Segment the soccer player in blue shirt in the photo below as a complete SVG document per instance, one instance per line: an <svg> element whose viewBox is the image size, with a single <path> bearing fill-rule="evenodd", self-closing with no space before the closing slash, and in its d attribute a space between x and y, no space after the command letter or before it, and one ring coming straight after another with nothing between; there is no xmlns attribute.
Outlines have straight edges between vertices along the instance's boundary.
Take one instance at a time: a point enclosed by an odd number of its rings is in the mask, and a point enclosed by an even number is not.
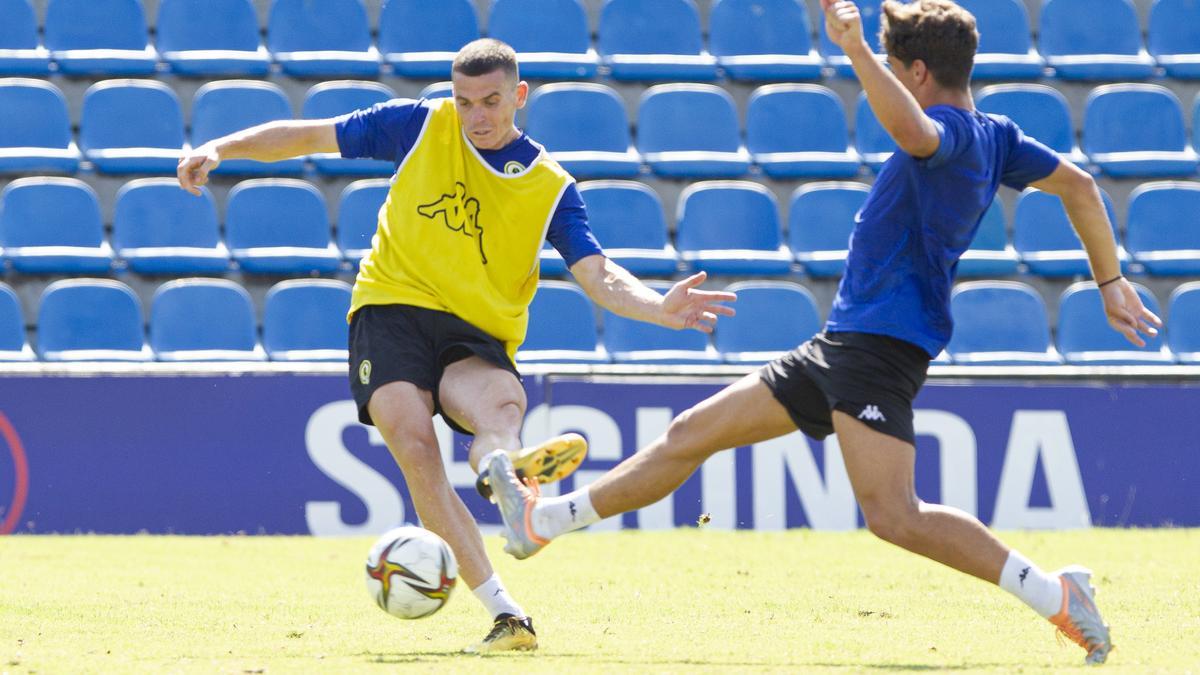
<svg viewBox="0 0 1200 675"><path fill-rule="evenodd" d="M973 15L948 0L884 1L881 36L891 72L878 61L864 39L861 18L853 1L822 0L828 36L847 53L877 118L900 147L881 170L860 213L851 240L847 267L824 330L795 350L676 417L664 435L589 486L560 497L542 499L506 469L504 458L490 465L491 482L505 521L506 550L521 559L533 554L558 535L611 516L654 504L680 486L706 458L721 450L758 443L799 429L817 440L836 432L848 475L868 528L882 539L999 586L1017 596L1086 650L1088 663L1102 663L1112 647L1108 630L1095 606L1089 571L1073 566L1050 574L1001 542L974 516L956 509L920 501L914 490L913 400L924 381L929 361L947 345L952 329L949 298L958 258L968 247L1000 184L1020 189L1030 185L1060 197L1086 249L1110 325L1140 347L1139 332L1153 336L1161 322L1142 305L1134 289L1121 275L1110 225L1094 179L1023 133L1010 119L976 111L968 85L978 38Z"/></svg>

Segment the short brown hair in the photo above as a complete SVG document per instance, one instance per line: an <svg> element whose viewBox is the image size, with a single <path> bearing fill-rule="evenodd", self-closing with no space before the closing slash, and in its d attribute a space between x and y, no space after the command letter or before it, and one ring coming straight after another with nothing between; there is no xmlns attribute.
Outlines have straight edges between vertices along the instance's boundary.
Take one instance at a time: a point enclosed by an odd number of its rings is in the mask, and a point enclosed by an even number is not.
<svg viewBox="0 0 1200 675"><path fill-rule="evenodd" d="M908 3L887 0L882 4L880 43L888 54L895 57L907 67L919 58L942 87L956 89L967 89L979 38L975 18L970 12L949 0L918 0Z"/></svg>
<svg viewBox="0 0 1200 675"><path fill-rule="evenodd" d="M481 38L468 43L459 50L452 64L452 71L471 77L483 75L502 69L512 79L519 79L518 64L516 54L512 47L502 41L491 38Z"/></svg>

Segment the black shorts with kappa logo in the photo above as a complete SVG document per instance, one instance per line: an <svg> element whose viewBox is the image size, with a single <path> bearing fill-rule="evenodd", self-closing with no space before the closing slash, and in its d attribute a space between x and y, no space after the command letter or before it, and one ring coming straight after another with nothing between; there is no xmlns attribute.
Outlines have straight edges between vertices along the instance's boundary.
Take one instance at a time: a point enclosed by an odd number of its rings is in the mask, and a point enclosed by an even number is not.
<svg viewBox="0 0 1200 675"><path fill-rule="evenodd" d="M409 382L422 389L432 393L436 413L441 415L450 427L461 433L472 434L443 413L438 395L439 384L446 366L471 356L477 356L510 373L520 381L520 376L501 342L468 322L450 313L407 305L365 305L355 312L349 325L350 385L358 410L360 423L373 425L368 409L370 398L379 387L395 381Z"/></svg>
<svg viewBox="0 0 1200 675"><path fill-rule="evenodd" d="M786 409L801 431L818 441L833 433L832 411L837 410L852 416L878 431L911 443L915 442L912 402L925 380L931 357L921 348L911 343L888 336L853 332L833 332L818 334L794 350L764 366L759 372L762 380Z"/></svg>

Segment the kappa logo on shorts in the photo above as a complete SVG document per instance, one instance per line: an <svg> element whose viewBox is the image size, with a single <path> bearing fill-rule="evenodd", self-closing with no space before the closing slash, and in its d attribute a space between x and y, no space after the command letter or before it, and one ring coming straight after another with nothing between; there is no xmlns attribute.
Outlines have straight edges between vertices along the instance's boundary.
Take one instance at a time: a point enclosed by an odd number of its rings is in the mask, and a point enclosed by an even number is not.
<svg viewBox="0 0 1200 675"><path fill-rule="evenodd" d="M364 385L369 385L371 376L372 366L370 360L363 360L360 364L358 371L359 381Z"/></svg>
<svg viewBox="0 0 1200 675"><path fill-rule="evenodd" d="M484 247L484 226L479 222L480 204L479 200L473 197L468 197L465 185L458 181L452 193L443 194L435 201L417 206L417 214L435 221L440 215L442 224L452 231L463 233L466 237L476 239L480 256L484 266L488 262Z"/></svg>
<svg viewBox="0 0 1200 675"><path fill-rule="evenodd" d="M862 420L882 422L887 422L886 418L876 405L870 404L872 405L866 405L857 417L858 419Z"/></svg>

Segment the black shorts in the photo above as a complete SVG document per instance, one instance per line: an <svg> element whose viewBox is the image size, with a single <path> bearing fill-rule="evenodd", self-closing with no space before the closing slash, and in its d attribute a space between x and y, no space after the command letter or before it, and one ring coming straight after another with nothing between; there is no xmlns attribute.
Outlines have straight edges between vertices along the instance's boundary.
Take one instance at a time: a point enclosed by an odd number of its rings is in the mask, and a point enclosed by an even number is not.
<svg viewBox="0 0 1200 675"><path fill-rule="evenodd" d="M500 341L453 314L413 306L397 305L366 305L355 312L349 325L350 385L358 410L360 423L373 425L368 409L370 398L376 389L391 382L405 381L432 393L436 413L441 415L450 427L461 433L472 434L442 412L437 390L445 368L456 361L475 356L511 373L520 381L520 376Z"/></svg>
<svg viewBox="0 0 1200 675"><path fill-rule="evenodd" d="M832 411L837 410L856 418L877 431L911 443L915 442L912 402L925 380L931 358L923 349L909 342L881 335L848 332L818 333L796 349L764 366L760 371L760 377L788 412L801 431L818 441L833 433Z"/></svg>

